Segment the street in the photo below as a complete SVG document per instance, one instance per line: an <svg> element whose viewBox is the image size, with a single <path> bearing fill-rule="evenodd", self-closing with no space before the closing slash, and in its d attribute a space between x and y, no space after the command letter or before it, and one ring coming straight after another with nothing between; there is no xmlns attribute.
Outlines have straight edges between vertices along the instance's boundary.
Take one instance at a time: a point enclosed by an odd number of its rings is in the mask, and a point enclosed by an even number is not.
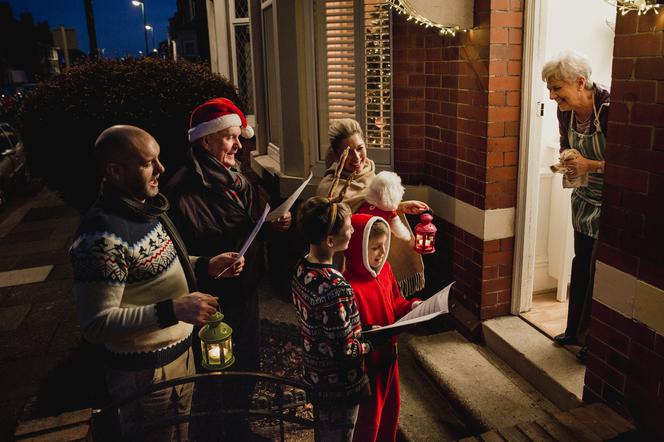
<svg viewBox="0 0 664 442"><path fill-rule="evenodd" d="M94 377L63 368L80 352L81 341L74 305L71 272L66 252L79 220L77 212L63 204L57 197L37 183L33 183L30 187L13 195L6 209L0 215L0 371L3 375L0 379L0 440L7 440L12 436L17 419L23 420L46 414L59 413L67 407L77 408L83 394L92 395L86 382ZM41 400L36 400L41 388Z"/></svg>

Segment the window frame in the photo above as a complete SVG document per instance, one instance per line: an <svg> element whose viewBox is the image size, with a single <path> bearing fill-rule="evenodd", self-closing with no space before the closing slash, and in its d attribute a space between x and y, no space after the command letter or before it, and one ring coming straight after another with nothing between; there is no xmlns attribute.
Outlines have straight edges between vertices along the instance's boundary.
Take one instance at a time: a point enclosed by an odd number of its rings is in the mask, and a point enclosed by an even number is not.
<svg viewBox="0 0 664 442"><path fill-rule="evenodd" d="M314 5L315 53L317 98L318 130L318 146L312 146L310 154L314 161L315 176L322 176L325 170L325 158L329 145L328 135L329 117L327 70L326 58L327 54L327 47L325 23L325 6L328 0L315 0ZM365 86L367 65L364 46L365 42L364 9L364 0L353 0L355 35L354 34L356 96L355 119L360 123L366 138L367 132L367 107L366 103L367 95ZM368 157L375 162L377 169L392 169L394 162L394 120L393 79L390 74L389 84L390 90L389 120L390 127L390 138L389 145L381 148L367 147ZM390 11L389 35L390 47L390 54L392 54L393 28L393 15ZM392 59L389 67L393 66Z"/></svg>
<svg viewBox="0 0 664 442"><path fill-rule="evenodd" d="M236 17L236 13L235 0L227 0L228 20L228 31L230 35L230 51L229 51L231 66L231 73L233 84L239 89L240 88L238 70L238 60L236 34L236 28L240 26L246 26L248 31L249 39L249 60L251 60L251 65L249 68L252 74L252 79L250 83L251 90L251 94L244 94L253 102L246 104L251 106L251 112L247 113L247 117L253 120L255 113L256 100L254 83L253 50L250 11L250 0L247 0L247 17Z"/></svg>

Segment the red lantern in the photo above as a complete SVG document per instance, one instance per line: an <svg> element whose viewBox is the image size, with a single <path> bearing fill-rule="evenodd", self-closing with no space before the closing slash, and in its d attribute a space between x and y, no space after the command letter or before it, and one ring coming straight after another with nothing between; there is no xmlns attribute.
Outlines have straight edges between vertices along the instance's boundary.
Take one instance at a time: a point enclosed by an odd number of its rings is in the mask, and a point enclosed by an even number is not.
<svg viewBox="0 0 664 442"><path fill-rule="evenodd" d="M437 228L431 221L433 220L433 216L429 212L425 212L420 215L420 223L415 226L415 239L414 250L420 254L429 254L435 252L435 239Z"/></svg>

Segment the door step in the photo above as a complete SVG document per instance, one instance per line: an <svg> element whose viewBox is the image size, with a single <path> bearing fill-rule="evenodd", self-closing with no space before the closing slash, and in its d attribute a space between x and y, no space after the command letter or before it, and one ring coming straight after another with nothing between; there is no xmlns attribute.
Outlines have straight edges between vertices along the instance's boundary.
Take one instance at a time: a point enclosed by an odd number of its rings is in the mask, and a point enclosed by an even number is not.
<svg viewBox="0 0 664 442"><path fill-rule="evenodd" d="M403 335L400 340L402 345L400 355L409 349L416 364L409 374L400 368L402 380L408 376L428 378L463 418L468 427L465 434L474 434L492 429L513 426L523 422L534 421L538 419L548 419L560 410L545 398L488 349L468 341L456 331L426 336L413 336ZM419 424L426 428L431 425L432 418Z"/></svg>
<svg viewBox="0 0 664 442"><path fill-rule="evenodd" d="M413 336L405 334L399 337L399 366L401 403L399 419L398 441L419 442L450 441L471 433L457 415L448 401L444 398L439 390L421 370L411 352L407 341Z"/></svg>
<svg viewBox="0 0 664 442"><path fill-rule="evenodd" d="M507 316L488 320L483 322L483 334L487 347L509 364L509 366L536 388L549 400L562 410L569 410L579 407L582 403L582 399L585 371L585 366L580 363L573 354L561 347L556 346L552 340L535 329L519 317L513 316Z"/></svg>

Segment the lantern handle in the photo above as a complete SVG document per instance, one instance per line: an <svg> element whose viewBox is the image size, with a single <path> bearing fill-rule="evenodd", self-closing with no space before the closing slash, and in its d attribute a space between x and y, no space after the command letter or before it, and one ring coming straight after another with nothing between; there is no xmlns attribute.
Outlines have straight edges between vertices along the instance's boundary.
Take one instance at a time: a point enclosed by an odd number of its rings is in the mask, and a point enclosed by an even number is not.
<svg viewBox="0 0 664 442"><path fill-rule="evenodd" d="M434 212L433 209L429 208L430 209L427 209L420 213L420 215L426 214L427 213L431 215L432 217L434 216Z"/></svg>

